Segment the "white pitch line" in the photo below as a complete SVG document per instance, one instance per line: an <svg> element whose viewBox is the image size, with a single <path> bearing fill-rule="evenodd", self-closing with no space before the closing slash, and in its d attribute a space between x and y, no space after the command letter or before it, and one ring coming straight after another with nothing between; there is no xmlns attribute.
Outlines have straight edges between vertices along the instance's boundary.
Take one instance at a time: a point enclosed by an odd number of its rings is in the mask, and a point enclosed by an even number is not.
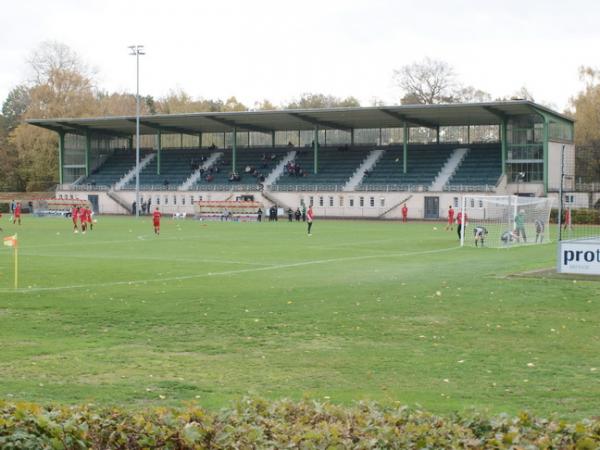
<svg viewBox="0 0 600 450"><path fill-rule="evenodd" d="M139 280L122 281L103 283L74 285L50 287L36 287L28 289L0 289L0 292L10 292L24 294L29 293L89 288L100 288L110 286L133 285L172 281L180 281L199 278L204 278L208 277L234 275L255 272L275 270L305 266L350 261L356 261L369 259L384 258L402 257L441 253L460 249L460 247L450 247L447 248L418 252L396 253L347 257L317 260L301 261L303 262L275 265L262 267L216 272L212 272L171 277Z"/></svg>
<svg viewBox="0 0 600 450"><path fill-rule="evenodd" d="M185 258L173 258L140 256L126 255L102 255L92 254L88 255L82 254L48 254L32 252L25 252L21 251L20 256L28 256L71 259L75 258L82 259L89 259L96 260L100 259L111 260L137 260L144 261L148 260L152 261L175 262L212 263L235 264L241 265L264 266L272 266L273 264L250 262L229 260L211 259Z"/></svg>

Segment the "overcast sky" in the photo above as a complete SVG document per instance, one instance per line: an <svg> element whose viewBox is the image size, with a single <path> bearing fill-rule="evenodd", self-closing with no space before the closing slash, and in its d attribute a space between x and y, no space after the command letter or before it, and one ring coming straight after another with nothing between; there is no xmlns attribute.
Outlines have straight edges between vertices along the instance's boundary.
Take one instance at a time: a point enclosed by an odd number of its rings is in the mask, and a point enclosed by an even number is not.
<svg viewBox="0 0 600 450"><path fill-rule="evenodd" d="M524 85L541 102L550 103L561 111L581 87L577 71L580 65L600 66L600 0L503 0L499 1L441 0L306 0L298 1L276 0L146 0L142 1L112 0L22 0L2 2L0 21L0 100L4 101L11 88L28 78L26 59L43 40L55 40L68 45L83 57L84 61L97 69L99 87L108 91L135 92L135 59L128 55L127 45L144 44L148 53L141 58L141 94L161 97L173 89L183 89L194 97L223 98L233 95L251 107L256 100L268 99L277 104L291 100L306 92L358 97L364 106L376 99L389 103L397 103L401 95L392 80L393 69L428 56L445 60L455 68L460 80L497 96L510 95Z"/></svg>

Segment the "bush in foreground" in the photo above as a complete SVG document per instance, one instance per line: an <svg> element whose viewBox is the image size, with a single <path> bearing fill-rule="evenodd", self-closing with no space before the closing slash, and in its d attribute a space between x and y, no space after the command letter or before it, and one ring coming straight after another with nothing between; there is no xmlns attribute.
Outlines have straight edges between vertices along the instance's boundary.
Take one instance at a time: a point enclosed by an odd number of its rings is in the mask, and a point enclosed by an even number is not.
<svg viewBox="0 0 600 450"><path fill-rule="evenodd" d="M413 410L403 407L386 407L371 403L360 403L347 407L312 401L293 402L288 400L270 402L258 399L243 399L232 406L219 412L210 412L194 405L183 409L157 408L140 412L131 412L119 409L97 409L92 406L67 407L61 406L44 407L28 403L0 403L0 449L164 449L285 448L307 449L320 448L397 448L485 448L594 449L600 447L600 420L591 420L569 423L556 419L539 419L523 413L516 417L503 416L488 418L478 415L468 417L456 416L444 418L419 410Z"/></svg>

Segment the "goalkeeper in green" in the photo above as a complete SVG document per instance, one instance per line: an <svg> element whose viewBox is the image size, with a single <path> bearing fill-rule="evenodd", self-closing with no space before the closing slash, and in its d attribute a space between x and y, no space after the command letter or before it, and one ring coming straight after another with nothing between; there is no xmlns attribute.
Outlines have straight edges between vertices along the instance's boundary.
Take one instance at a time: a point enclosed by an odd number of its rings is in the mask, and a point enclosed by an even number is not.
<svg viewBox="0 0 600 450"><path fill-rule="evenodd" d="M522 239L525 243L527 242L527 238L525 230L525 215L523 210L520 210L514 219L515 227L515 233L517 237L518 235L519 240Z"/></svg>

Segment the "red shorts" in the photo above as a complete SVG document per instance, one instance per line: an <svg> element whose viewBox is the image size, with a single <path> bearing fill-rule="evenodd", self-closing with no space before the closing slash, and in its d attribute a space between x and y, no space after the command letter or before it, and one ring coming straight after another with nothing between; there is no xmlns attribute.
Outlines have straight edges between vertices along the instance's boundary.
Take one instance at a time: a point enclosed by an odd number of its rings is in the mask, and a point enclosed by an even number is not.
<svg viewBox="0 0 600 450"><path fill-rule="evenodd" d="M153 221L153 226L156 227L160 227L160 221L156 220Z"/></svg>
<svg viewBox="0 0 600 450"><path fill-rule="evenodd" d="M448 217L448 224L453 224L454 220L454 218L452 217Z"/></svg>

